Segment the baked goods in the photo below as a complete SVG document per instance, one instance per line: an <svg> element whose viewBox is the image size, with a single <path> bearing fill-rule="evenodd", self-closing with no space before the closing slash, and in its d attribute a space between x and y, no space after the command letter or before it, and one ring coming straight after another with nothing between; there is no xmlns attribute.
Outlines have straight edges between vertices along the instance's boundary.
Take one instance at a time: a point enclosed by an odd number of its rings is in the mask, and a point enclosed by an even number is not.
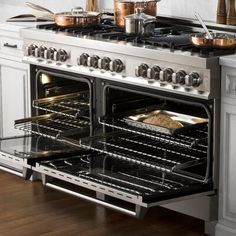
<svg viewBox="0 0 236 236"><path fill-rule="evenodd" d="M153 115L152 115L147 118L143 120L143 123L164 127L169 129L173 129L182 128L183 126L184 125L179 122L174 120L169 116L170 115L164 114L160 112L160 113Z"/></svg>

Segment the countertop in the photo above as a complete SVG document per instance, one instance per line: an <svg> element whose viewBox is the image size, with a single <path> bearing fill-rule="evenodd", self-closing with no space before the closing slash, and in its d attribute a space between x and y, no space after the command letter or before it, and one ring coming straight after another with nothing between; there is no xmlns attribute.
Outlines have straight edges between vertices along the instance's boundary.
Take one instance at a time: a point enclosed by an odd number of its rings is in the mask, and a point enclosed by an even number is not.
<svg viewBox="0 0 236 236"><path fill-rule="evenodd" d="M5 30L15 32L19 32L21 29L30 27L34 27L39 24L44 24L46 23L41 21L39 22L6 22L7 19L14 16L22 14L32 14L37 15L37 11L31 10L26 10L16 6L17 7L10 7L0 3L0 30Z"/></svg>
<svg viewBox="0 0 236 236"><path fill-rule="evenodd" d="M35 26L40 23L38 22L0 22L0 30L4 30L17 32L21 30L20 29L31 27L35 27Z"/></svg>
<svg viewBox="0 0 236 236"><path fill-rule="evenodd" d="M220 57L220 64L221 66L225 66L229 67L236 68L236 54L235 54L233 55L232 55Z"/></svg>

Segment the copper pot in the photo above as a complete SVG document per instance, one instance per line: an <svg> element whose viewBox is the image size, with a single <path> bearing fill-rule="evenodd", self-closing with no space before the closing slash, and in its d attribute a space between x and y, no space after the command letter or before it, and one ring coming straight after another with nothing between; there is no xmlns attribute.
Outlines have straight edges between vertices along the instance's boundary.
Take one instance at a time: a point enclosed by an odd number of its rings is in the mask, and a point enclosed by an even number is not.
<svg viewBox="0 0 236 236"><path fill-rule="evenodd" d="M212 33L213 39L210 39L206 37L206 34L202 33L198 34L196 34L191 36L191 41L194 46L201 48L212 48L227 49L236 47L236 39L234 35L223 34L219 33L213 34Z"/></svg>
<svg viewBox="0 0 236 236"><path fill-rule="evenodd" d="M97 12L84 12L82 8L76 8L71 11L72 12L68 12L56 13L54 16L54 20L57 25L64 27L73 27L71 26L86 27L96 25L100 23L101 18L101 14Z"/></svg>
<svg viewBox="0 0 236 236"><path fill-rule="evenodd" d="M78 7L73 9L69 12L67 12L55 13L43 7L30 2L26 2L27 6L36 10L44 12L48 14L49 14L50 18L55 21L55 22L58 26L67 27L72 27L76 26L81 27L85 27L99 24L101 19L101 13L95 12L87 12L82 9L84 8Z"/></svg>
<svg viewBox="0 0 236 236"><path fill-rule="evenodd" d="M128 15L134 14L134 9L137 8L142 8L144 9L144 13L149 15L156 16L157 2L161 1L159 0L114 0L114 12L115 22L118 27L122 27L122 29L125 25L125 17Z"/></svg>

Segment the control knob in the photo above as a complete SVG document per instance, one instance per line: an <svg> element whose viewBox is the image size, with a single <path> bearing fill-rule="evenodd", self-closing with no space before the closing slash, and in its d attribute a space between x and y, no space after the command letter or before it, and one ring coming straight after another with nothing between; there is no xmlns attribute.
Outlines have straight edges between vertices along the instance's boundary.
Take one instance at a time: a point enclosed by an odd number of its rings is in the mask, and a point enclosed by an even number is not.
<svg viewBox="0 0 236 236"><path fill-rule="evenodd" d="M185 84L188 86L197 87L201 85L202 81L202 79L198 73L194 72L193 72L190 74L185 76Z"/></svg>
<svg viewBox="0 0 236 236"><path fill-rule="evenodd" d="M110 69L110 65L111 59L108 57L104 57L101 61L101 69L103 69L107 71Z"/></svg>
<svg viewBox="0 0 236 236"><path fill-rule="evenodd" d="M163 73L163 77L159 79L163 80L161 81L171 82L172 80L172 74L175 72L170 68L165 68L167 69L164 69Z"/></svg>
<svg viewBox="0 0 236 236"><path fill-rule="evenodd" d="M47 56L46 54L47 59L49 59L54 60L55 58L55 56L54 56L57 51L55 48L51 47L47 50Z"/></svg>
<svg viewBox="0 0 236 236"><path fill-rule="evenodd" d="M153 66L152 68L148 68L147 73L147 77L150 79L155 80L159 80L160 78L160 74L161 68L158 66Z"/></svg>
<svg viewBox="0 0 236 236"><path fill-rule="evenodd" d="M45 46L40 46L38 50L38 57L43 58L45 58L45 53L47 49Z"/></svg>
<svg viewBox="0 0 236 236"><path fill-rule="evenodd" d="M35 56L35 50L39 47L37 45L33 44L30 45L30 46L26 48L27 54L27 55L31 56Z"/></svg>
<svg viewBox="0 0 236 236"><path fill-rule="evenodd" d="M88 61L89 55L87 53L83 53L83 55L82 53L78 61L78 64L84 66L88 66Z"/></svg>
<svg viewBox="0 0 236 236"><path fill-rule="evenodd" d="M59 49L57 53L56 54L56 58L55 59L60 61L61 62L65 62L68 58L69 57L67 53L64 49Z"/></svg>
<svg viewBox="0 0 236 236"><path fill-rule="evenodd" d="M147 64L142 63L141 65L136 68L136 72L135 73L137 77L142 76L140 77L146 78L147 76L148 71L149 67Z"/></svg>
<svg viewBox="0 0 236 236"><path fill-rule="evenodd" d="M175 84L181 84L181 85L185 84L185 78L187 74L184 70L181 70L176 73L173 73L172 76L172 82Z"/></svg>
<svg viewBox="0 0 236 236"><path fill-rule="evenodd" d="M95 55L91 57L90 60L90 66L94 68L98 68L98 62L100 58L98 57L100 56Z"/></svg>
<svg viewBox="0 0 236 236"><path fill-rule="evenodd" d="M116 72L116 73L120 73L124 70L124 66L123 62L119 59L115 59L115 60L110 62L110 70Z"/></svg>

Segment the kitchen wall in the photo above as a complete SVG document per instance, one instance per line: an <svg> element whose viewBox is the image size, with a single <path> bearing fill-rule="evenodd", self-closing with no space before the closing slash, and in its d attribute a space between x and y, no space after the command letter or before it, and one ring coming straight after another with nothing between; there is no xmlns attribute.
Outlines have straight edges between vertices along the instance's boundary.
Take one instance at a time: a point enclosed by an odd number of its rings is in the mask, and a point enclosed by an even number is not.
<svg viewBox="0 0 236 236"><path fill-rule="evenodd" d="M161 14L173 16L192 18L194 17L194 11L198 11L202 16L206 20L215 21L216 10L217 0L162 0L158 5L158 13ZM1 18L6 17L12 16L21 13L30 12L31 10L24 5L27 0L0 0ZM63 0L28 0L34 3L40 4L56 12L62 11L69 10L74 6L79 6L77 5L84 6L85 4L85 0L71 0L67 1ZM113 0L100 0L101 8L112 9L113 7Z"/></svg>
<svg viewBox="0 0 236 236"><path fill-rule="evenodd" d="M158 13L164 15L177 16L179 17L194 18L194 12L196 11L200 13L204 20L215 21L216 18L217 0L160 0L162 1L158 3ZM103 0L100 5L104 8L112 8L113 4L113 0Z"/></svg>

